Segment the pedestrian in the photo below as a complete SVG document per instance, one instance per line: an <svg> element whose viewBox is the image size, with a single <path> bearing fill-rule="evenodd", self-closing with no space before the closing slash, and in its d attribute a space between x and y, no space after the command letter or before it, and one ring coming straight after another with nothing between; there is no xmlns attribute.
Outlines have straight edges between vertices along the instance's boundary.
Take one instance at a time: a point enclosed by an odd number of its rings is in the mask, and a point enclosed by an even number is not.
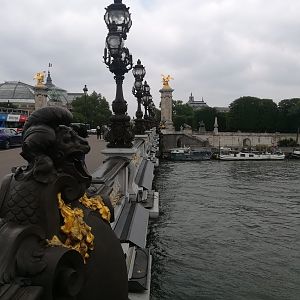
<svg viewBox="0 0 300 300"><path fill-rule="evenodd" d="M96 138L101 140L101 127L98 125L96 129L97 136L98 137Z"/></svg>

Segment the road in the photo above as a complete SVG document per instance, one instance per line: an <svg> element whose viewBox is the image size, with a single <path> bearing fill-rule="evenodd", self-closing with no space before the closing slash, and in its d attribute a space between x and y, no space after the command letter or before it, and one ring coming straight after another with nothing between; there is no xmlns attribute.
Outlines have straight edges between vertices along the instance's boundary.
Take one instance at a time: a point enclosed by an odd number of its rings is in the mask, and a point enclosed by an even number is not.
<svg viewBox="0 0 300 300"><path fill-rule="evenodd" d="M0 183L3 177L7 174L11 172L11 168L16 166L27 165L27 162L22 158L20 154L21 150L21 146L16 148L12 148L8 150L0 150ZM86 155L86 164L88 169L91 174L102 164L105 157L101 152L105 148L107 143L103 140L97 140L96 135L90 135L87 139L92 150Z"/></svg>

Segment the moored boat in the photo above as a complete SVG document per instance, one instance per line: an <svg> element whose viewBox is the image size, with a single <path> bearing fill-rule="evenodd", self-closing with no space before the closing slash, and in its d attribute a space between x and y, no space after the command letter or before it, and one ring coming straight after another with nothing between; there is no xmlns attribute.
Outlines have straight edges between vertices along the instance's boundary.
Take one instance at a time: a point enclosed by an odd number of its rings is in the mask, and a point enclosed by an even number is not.
<svg viewBox="0 0 300 300"><path fill-rule="evenodd" d="M300 148L296 148L296 150L295 148L291 154L290 153L290 158L299 159L300 159Z"/></svg>
<svg viewBox="0 0 300 300"><path fill-rule="evenodd" d="M185 147L181 148L175 148L170 150L170 160L177 161L193 161L210 160L212 156L212 151L209 149L192 149L189 147Z"/></svg>
<svg viewBox="0 0 300 300"><path fill-rule="evenodd" d="M228 153L224 154L225 153L220 153L219 158L221 160L267 160L284 160L285 158L285 154L280 151L274 152L275 153L270 153L266 152L262 153L255 151L251 152L235 151L229 151Z"/></svg>

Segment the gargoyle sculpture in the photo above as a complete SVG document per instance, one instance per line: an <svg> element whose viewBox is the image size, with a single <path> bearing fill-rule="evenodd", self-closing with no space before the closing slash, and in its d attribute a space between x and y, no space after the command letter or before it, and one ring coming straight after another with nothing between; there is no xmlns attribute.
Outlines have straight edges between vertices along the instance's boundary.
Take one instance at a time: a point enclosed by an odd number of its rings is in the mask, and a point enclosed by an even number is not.
<svg viewBox="0 0 300 300"><path fill-rule="evenodd" d="M76 133L70 126L72 115L69 111L59 107L46 107L33 112L24 126L22 150L21 154L28 164L17 168L14 173L8 175L3 179L0 192L0 299L38 299L112 299L128 300L127 273L124 255L120 244L109 224L111 204L104 201L100 195L88 195L87 190L91 182L91 177L85 166L84 157L90 149L87 141Z"/></svg>

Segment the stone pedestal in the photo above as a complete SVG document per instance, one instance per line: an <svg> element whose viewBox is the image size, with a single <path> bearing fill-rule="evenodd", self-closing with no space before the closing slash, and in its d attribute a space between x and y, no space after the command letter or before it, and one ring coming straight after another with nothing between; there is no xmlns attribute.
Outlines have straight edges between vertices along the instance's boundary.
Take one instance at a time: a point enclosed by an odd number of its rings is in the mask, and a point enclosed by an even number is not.
<svg viewBox="0 0 300 300"><path fill-rule="evenodd" d="M168 87L163 87L163 88L159 90L161 94L161 121L164 125L166 130L173 131L174 131L174 128L172 118L172 92L174 91L172 88Z"/></svg>
<svg viewBox="0 0 300 300"><path fill-rule="evenodd" d="M46 86L42 85L40 86L36 86L34 87L35 97L35 110L37 110L39 109L47 106L47 102L48 90L49 90Z"/></svg>

